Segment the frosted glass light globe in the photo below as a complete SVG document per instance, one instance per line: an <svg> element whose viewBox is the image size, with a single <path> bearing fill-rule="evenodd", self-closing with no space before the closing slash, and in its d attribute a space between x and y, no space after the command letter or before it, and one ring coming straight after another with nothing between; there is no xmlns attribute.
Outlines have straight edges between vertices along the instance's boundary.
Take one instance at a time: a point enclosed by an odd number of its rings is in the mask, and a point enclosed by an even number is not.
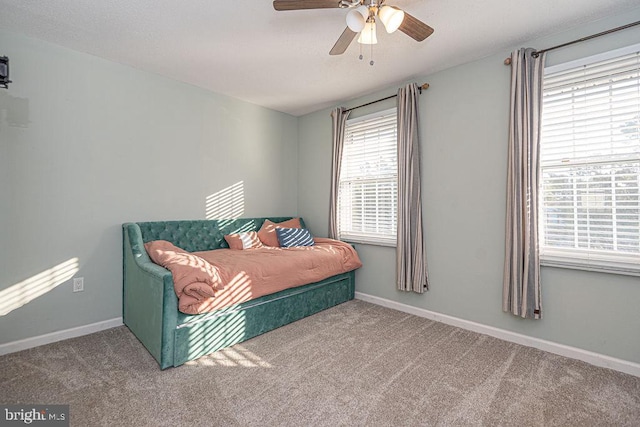
<svg viewBox="0 0 640 427"><path fill-rule="evenodd" d="M385 5L380 8L378 12L378 16L383 23L388 34L395 32L399 28L403 21L405 13L401 10L390 6Z"/></svg>
<svg viewBox="0 0 640 427"><path fill-rule="evenodd" d="M357 33L363 30L365 26L366 21L369 15L369 9L365 6L360 6L357 8L353 9L347 14L346 19L347 26L353 31Z"/></svg>

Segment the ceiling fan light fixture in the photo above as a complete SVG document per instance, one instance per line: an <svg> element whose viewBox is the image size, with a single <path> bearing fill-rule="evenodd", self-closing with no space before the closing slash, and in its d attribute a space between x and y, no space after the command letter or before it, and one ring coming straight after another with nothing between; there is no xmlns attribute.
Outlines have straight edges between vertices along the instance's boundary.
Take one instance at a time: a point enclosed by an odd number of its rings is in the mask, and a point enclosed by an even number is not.
<svg viewBox="0 0 640 427"><path fill-rule="evenodd" d="M366 21L366 17L362 15L362 13L358 9L353 9L349 11L346 17L346 21L347 25L352 31L357 33L363 30L365 26Z"/></svg>
<svg viewBox="0 0 640 427"><path fill-rule="evenodd" d="M358 39L358 43L362 44L366 44L370 45L377 44L376 29L376 24L374 19L369 19L366 23L363 30L362 30Z"/></svg>
<svg viewBox="0 0 640 427"><path fill-rule="evenodd" d="M394 32L399 28L403 21L405 15L404 11L394 7L385 5L380 8L378 12L378 16L384 25L387 32L390 34Z"/></svg>
<svg viewBox="0 0 640 427"><path fill-rule="evenodd" d="M368 44L370 48L370 65L374 65L373 56L373 45L377 44L376 17L383 23L388 34L400 30L411 38L419 42L423 41L433 33L434 29L423 22L397 7L386 5L386 0L273 0L273 6L276 11L337 8L348 9L344 15L347 26L329 52L330 55L343 55L355 39L360 45L360 54L358 58L362 59L363 44Z"/></svg>

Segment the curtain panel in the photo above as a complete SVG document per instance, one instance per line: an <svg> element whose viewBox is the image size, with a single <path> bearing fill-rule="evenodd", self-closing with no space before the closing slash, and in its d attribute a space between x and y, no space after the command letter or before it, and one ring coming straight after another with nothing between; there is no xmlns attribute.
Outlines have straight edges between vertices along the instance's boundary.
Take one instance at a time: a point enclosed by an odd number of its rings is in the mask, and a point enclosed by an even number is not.
<svg viewBox="0 0 640 427"><path fill-rule="evenodd" d="M540 174L539 160L542 94L542 82L544 67L544 54L534 56L535 49L519 49L512 53L511 91L509 129L505 253L503 284L503 310L524 318L538 319L542 317L542 312L538 234L538 190Z"/></svg>
<svg viewBox="0 0 640 427"><path fill-rule="evenodd" d="M428 290L428 276L423 234L421 192L420 155L418 124L418 104L419 90L417 85L413 83L399 89L397 96L398 108L398 133L397 137L398 151L398 209L396 263L396 269L397 289L422 293Z"/></svg>
<svg viewBox="0 0 640 427"><path fill-rule="evenodd" d="M338 200L339 194L340 172L342 160L346 122L351 111L347 111L342 107L338 107L331 112L332 122L332 155L331 178L330 191L329 214L328 237L334 239L338 239L339 230L338 229Z"/></svg>

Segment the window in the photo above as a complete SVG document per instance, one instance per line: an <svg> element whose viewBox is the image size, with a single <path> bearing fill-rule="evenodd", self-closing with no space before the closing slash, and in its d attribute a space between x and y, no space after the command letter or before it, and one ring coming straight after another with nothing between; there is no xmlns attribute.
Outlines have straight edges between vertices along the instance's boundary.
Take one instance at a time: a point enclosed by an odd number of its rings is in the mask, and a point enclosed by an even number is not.
<svg viewBox="0 0 640 427"><path fill-rule="evenodd" d="M640 273L640 45L546 69L544 78L540 160L541 167L540 232L541 259L543 264L634 274Z"/></svg>
<svg viewBox="0 0 640 427"><path fill-rule="evenodd" d="M397 116L396 108L360 118L348 120L346 124L339 187L338 211L339 221L338 226L340 239L354 242L384 245L396 245L397 223Z"/></svg>

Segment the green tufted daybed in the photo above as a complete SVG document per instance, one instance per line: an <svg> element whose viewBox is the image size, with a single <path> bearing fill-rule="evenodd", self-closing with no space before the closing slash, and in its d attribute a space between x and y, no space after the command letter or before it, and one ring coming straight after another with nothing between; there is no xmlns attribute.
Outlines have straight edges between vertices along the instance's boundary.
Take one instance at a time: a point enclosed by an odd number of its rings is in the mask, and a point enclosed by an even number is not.
<svg viewBox="0 0 640 427"><path fill-rule="evenodd" d="M239 232L259 230L266 218L279 223L292 217L270 217L227 220L197 220L127 223L123 225L123 321L159 363L161 369L181 365L188 361L243 341L354 298L355 276L353 271L337 275L319 282L285 290L213 312L194 315L185 314L178 311L178 299L174 290L172 275L168 270L152 262L144 248L144 243L155 240L166 240L190 252L202 251L228 247L223 235Z"/></svg>

